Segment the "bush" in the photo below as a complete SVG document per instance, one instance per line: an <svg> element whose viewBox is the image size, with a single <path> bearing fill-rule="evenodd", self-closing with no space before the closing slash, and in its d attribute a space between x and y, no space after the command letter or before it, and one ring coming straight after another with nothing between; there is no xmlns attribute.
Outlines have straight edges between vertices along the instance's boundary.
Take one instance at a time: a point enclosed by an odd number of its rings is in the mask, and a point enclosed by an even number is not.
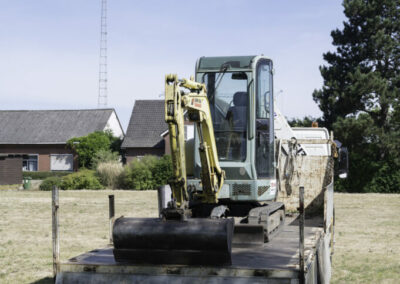
<svg viewBox="0 0 400 284"><path fill-rule="evenodd" d="M43 191L51 191L54 185L59 187L61 183L61 178L59 177L53 176L55 177L49 177L45 179L44 180L41 184L40 183L39 189Z"/></svg>
<svg viewBox="0 0 400 284"><path fill-rule="evenodd" d="M103 187L96 176L94 171L85 169L82 170L78 172L74 173L73 173L62 178L62 181L60 185L61 189L67 190L72 189L102 189Z"/></svg>
<svg viewBox="0 0 400 284"><path fill-rule="evenodd" d="M118 187L119 183L119 179L124 169L121 163L117 161L109 161L107 162L99 163L97 167L96 173L99 178L100 182L105 186L114 189Z"/></svg>
<svg viewBox="0 0 400 284"><path fill-rule="evenodd" d="M152 169L152 174L154 182L156 187L167 184L172 177L173 171L172 164L172 160L170 155L165 155L159 159L156 163Z"/></svg>
<svg viewBox="0 0 400 284"><path fill-rule="evenodd" d="M154 183L151 169L153 168L157 161L157 157L149 155L145 155L142 159L134 158L131 163L126 166L122 175L122 184L123 188L132 189L142 190L153 189L154 187Z"/></svg>
<svg viewBox="0 0 400 284"><path fill-rule="evenodd" d="M35 172L24 171L23 174L23 178L30 177L34 180L43 180L49 177L61 177L72 173L69 171L57 171Z"/></svg>
<svg viewBox="0 0 400 284"><path fill-rule="evenodd" d="M132 189L141 190L154 189L161 185L166 184L172 175L172 166L171 157L167 155L161 158L155 156L147 155L140 159L136 158L129 164L125 167L124 171L121 176L121 186L126 189Z"/></svg>
<svg viewBox="0 0 400 284"><path fill-rule="evenodd" d="M94 157L92 159L92 168L96 170L98 166L100 163L113 162L120 162L120 156L118 152L111 152L110 150L106 150L102 149L95 153Z"/></svg>

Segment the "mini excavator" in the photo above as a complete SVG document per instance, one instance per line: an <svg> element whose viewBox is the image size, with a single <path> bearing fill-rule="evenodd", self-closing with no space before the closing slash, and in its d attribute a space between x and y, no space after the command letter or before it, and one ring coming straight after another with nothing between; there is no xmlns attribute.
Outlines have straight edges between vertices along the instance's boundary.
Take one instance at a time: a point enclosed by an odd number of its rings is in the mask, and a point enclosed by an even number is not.
<svg viewBox="0 0 400 284"><path fill-rule="evenodd" d="M162 210L159 218L118 218L114 225L113 234L115 259L120 262L162 264L231 265L231 245L244 246L262 244L271 240L282 228L285 217L284 203L276 202L277 194L274 131L273 66L271 60L263 56L235 56L233 57L201 57L196 63L196 78L182 79L173 74L165 75L165 120L168 126L173 167L173 178L169 183L172 195L167 207ZM185 125L192 125L195 130L192 139L185 139Z"/></svg>

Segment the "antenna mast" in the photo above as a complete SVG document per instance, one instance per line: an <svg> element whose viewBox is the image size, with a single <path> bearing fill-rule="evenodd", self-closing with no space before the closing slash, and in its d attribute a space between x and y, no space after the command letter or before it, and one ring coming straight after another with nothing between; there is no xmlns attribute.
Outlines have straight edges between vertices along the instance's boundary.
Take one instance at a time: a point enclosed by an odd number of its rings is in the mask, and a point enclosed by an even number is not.
<svg viewBox="0 0 400 284"><path fill-rule="evenodd" d="M103 108L107 107L107 92L108 94L107 85L107 0L101 0L101 11L100 34L100 43L99 66L99 78L98 101L98 108Z"/></svg>

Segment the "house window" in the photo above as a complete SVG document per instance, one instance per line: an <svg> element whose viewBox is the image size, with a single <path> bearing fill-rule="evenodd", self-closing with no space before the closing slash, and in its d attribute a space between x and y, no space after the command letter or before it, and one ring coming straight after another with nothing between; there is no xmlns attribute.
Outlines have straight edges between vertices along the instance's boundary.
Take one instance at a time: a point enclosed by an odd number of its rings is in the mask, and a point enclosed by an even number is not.
<svg viewBox="0 0 400 284"><path fill-rule="evenodd" d="M23 155L23 171L38 171L38 155Z"/></svg>
<svg viewBox="0 0 400 284"><path fill-rule="evenodd" d="M53 154L51 155L50 156L50 167L51 171L73 171L73 155L71 154Z"/></svg>

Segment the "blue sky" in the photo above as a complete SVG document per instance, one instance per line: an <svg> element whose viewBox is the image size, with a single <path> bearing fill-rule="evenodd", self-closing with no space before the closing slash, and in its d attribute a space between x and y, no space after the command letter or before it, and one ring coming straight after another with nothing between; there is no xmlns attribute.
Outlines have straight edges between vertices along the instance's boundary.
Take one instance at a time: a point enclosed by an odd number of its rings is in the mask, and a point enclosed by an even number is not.
<svg viewBox="0 0 400 284"><path fill-rule="evenodd" d="M201 56L264 54L274 60L275 74L275 94L279 93L277 97L277 105L286 117L319 116L320 112L311 95L313 90L322 86L322 79L318 67L323 64L322 53L333 49L330 31L336 28L341 28L345 19L341 1L293 1L251 0L158 1L108 0L108 107L115 107L125 130L135 99L158 99L164 88L164 74L177 72L180 77L187 77L193 74L196 59ZM100 0L24 0L0 1L0 109L72 109L97 107L100 15Z"/></svg>

